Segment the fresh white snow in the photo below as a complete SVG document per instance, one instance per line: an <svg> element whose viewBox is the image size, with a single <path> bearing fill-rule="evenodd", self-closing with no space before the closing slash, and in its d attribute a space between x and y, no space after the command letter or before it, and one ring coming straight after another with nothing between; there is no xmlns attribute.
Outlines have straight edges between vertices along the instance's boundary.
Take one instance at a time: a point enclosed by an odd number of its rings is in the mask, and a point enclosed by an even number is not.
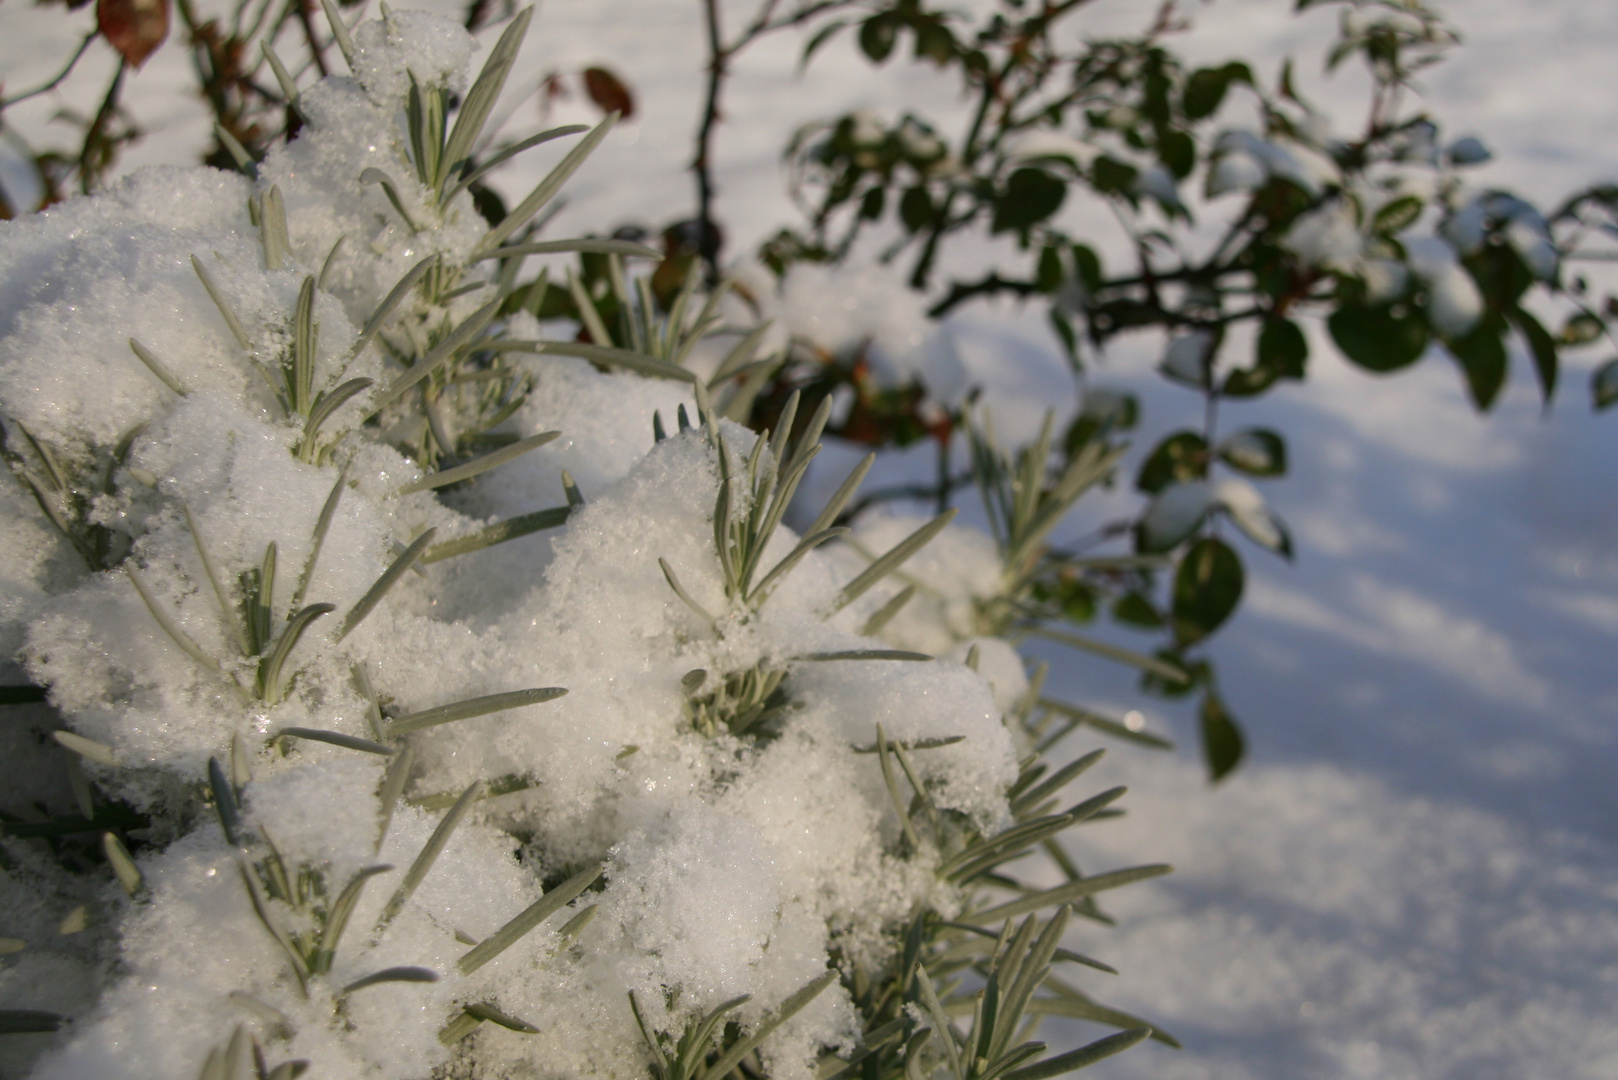
<svg viewBox="0 0 1618 1080"><path fill-rule="evenodd" d="M1128 818L1087 833L1086 865L1172 860L1178 873L1108 898L1120 928L1075 930L1074 946L1120 967L1108 999L1161 1020L1187 1044L1182 1052L1147 1044L1092 1071L1101 1078L1607 1078L1618 1074L1618 1029L1610 1014L1618 979L1618 797L1611 651L1618 635L1617 417L1589 414L1582 372L1570 365L1554 408L1542 412L1523 357L1494 416L1474 416L1452 365L1440 356L1385 380L1350 369L1316 338L1308 383L1230 410L1243 423L1268 423L1290 435L1292 473L1265 493L1292 529L1299 560L1290 566L1245 546L1250 578L1242 613L1213 643L1225 696L1249 733L1249 763L1214 791L1201 782L1192 719L1180 709L1141 700L1125 673L1054 651L1056 687L1084 700L1144 711L1150 724L1180 736L1178 757L1113 748L1106 779L1131 784ZM1579 183L1618 176L1618 112L1605 89L1618 11L1579 0L1473 2L1452 10L1468 44L1427 82L1450 135L1478 133L1496 154L1484 177L1548 202ZM527 46L529 87L546 71L602 61L629 78L644 110L576 177L556 233L628 217L657 225L690 208L687 137L694 123L699 40L693 0L636 0L634 19L600 0L547 3ZM927 73L868 72L843 43L827 49L800 81L785 39L757 51L739 70L719 148L722 212L735 253L788 216L776 160L779 143L799 120L940 88ZM1271 73L1279 53L1319 42L1324 13L1294 20L1280 0L1224 0L1193 11L1206 27L1185 44L1198 57L1260 54ZM152 134L125 163L178 162L203 141L198 105L178 97L186 62L172 41L130 85ZM1 18L7 88L33 85L77 42L58 9L7 8ZM1162 342L1119 351L1099 380L1142 393L1148 426L1138 445L1190 418L1197 399L1153 375ZM694 863L724 874L746 849L720 841L732 824L719 812L700 822L650 821L625 852L673 843ZM1042 378L999 375L1005 406L1036 418L1060 383L1059 363L1046 343ZM688 970L714 979L756 951L757 930L739 922L708 952L683 958ZM998 310L961 317L963 340L997 336L1025 355L1041 337ZM641 943L679 940L679 927L633 925L619 929ZM1096 25L1130 25L1140 4L1098 5ZM7 507L4 543L29 543L21 508ZM621 741L557 770L609 767ZM165 873L203 873L190 851L172 850ZM508 130L525 131L539 119L530 103L516 107ZM893 472L928 474L926 455L901 455ZM115 418L84 414L61 421L102 432ZM362 589L381 561L336 579ZM16 122L38 124L59 101L46 100ZM641 879L650 888L669 874L653 859ZM820 474L835 483L847 466L828 462ZM427 826L402 821L400 836L416 837ZM540 453L568 463L561 442ZM533 179L514 169L508 191Z"/></svg>

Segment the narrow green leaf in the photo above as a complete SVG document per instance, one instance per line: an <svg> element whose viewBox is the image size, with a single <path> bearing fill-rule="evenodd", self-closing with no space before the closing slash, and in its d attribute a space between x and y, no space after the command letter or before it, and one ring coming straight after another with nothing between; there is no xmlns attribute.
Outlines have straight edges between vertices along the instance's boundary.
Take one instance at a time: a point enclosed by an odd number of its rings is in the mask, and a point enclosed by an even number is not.
<svg viewBox="0 0 1618 1080"><path fill-rule="evenodd" d="M238 866L256 915L266 930L280 946L287 957L301 988L307 993L308 966L286 933L273 919L268 910L257 878L244 859L238 859Z"/></svg>
<svg viewBox="0 0 1618 1080"><path fill-rule="evenodd" d="M453 1046L471 1034L483 1022L480 1018L472 1016L469 1012L464 1011L438 1032L438 1039L444 1046Z"/></svg>
<svg viewBox="0 0 1618 1080"><path fill-rule="evenodd" d="M341 892L329 912L311 968L314 973L325 973L329 971L338 945L365 885L370 878L393 869L392 865L380 864L365 867L356 872Z"/></svg>
<svg viewBox="0 0 1618 1080"><path fill-rule="evenodd" d="M286 1014L252 995L241 991L231 991L226 995L231 1002L251 1013L274 1032L290 1034L293 1026Z"/></svg>
<svg viewBox="0 0 1618 1080"><path fill-rule="evenodd" d="M102 849L120 884L128 895L134 896L143 884L143 878L133 859L120 838L112 832L104 832L102 836Z"/></svg>
<svg viewBox="0 0 1618 1080"><path fill-rule="evenodd" d="M352 71L354 67L353 61L356 54L356 48L347 28L342 20L334 0L321 0L321 4L336 43Z"/></svg>
<svg viewBox="0 0 1618 1080"><path fill-rule="evenodd" d="M831 527L866 477L876 460L876 452L871 452L857 464L829 500L815 520L806 530L806 534L814 534Z"/></svg>
<svg viewBox="0 0 1618 1080"><path fill-rule="evenodd" d="M486 787L482 781L477 781L468 787L441 820L415 859L398 887L385 906L378 920L377 929L381 929L392 921L427 875L447 844L452 834L478 801L485 796Z"/></svg>
<svg viewBox="0 0 1618 1080"><path fill-rule="evenodd" d="M188 393L173 371L154 354L134 338L129 338L129 346L137 357L159 381L178 396L185 397Z"/></svg>
<svg viewBox="0 0 1618 1080"><path fill-rule="evenodd" d="M346 995L361 989L388 982L431 983L439 981L439 975L430 969L414 966L402 966L385 969L361 978L342 987L340 993Z"/></svg>
<svg viewBox="0 0 1618 1080"><path fill-rule="evenodd" d="M599 912L599 905L590 905L580 910L559 929L558 936L564 940L570 940L578 936L592 922Z"/></svg>
<svg viewBox="0 0 1618 1080"><path fill-rule="evenodd" d="M750 1034L728 1047L717 1060L703 1071L702 1076L723 1078L782 1024L802 1010L839 977L838 973L834 970L825 972L785 999L774 1013L758 1025Z"/></svg>
<svg viewBox="0 0 1618 1080"><path fill-rule="evenodd" d="M917 585L908 585L890 599L866 621L860 632L862 636L871 637L878 635L915 595L917 591Z"/></svg>
<svg viewBox="0 0 1618 1080"><path fill-rule="evenodd" d="M377 184L381 186L385 195L399 216L414 234L422 231L405 207L399 188L387 173L374 167L368 167L362 171L358 179L361 184Z"/></svg>
<svg viewBox="0 0 1618 1080"><path fill-rule="evenodd" d="M312 443L319 431L332 414L353 397L373 385L373 379L363 377L348 380L326 393L321 394L315 401L304 425L304 439Z"/></svg>
<svg viewBox="0 0 1618 1080"><path fill-rule="evenodd" d="M223 767L217 758L210 757L208 767L208 782L222 830L231 847L241 847L241 835L236 791Z"/></svg>
<svg viewBox="0 0 1618 1080"><path fill-rule="evenodd" d="M118 763L112 747L65 730L52 731L52 736L59 744L86 759L105 766L114 766Z"/></svg>
<svg viewBox="0 0 1618 1080"><path fill-rule="evenodd" d="M667 583L681 601L706 622L711 625L715 624L717 620L691 596L683 587L673 569L666 560L660 557L658 561Z"/></svg>
<svg viewBox="0 0 1618 1080"><path fill-rule="evenodd" d="M539 531L558 527L566 523L573 507L563 506L534 512L501 521L469 535L445 541L427 550L419 560L423 565L475 551Z"/></svg>
<svg viewBox="0 0 1618 1080"><path fill-rule="evenodd" d="M406 743L393 757L384 776L378 795L379 817L376 851L380 851L385 840L400 798L409 779L414 757L414 747Z"/></svg>
<svg viewBox="0 0 1618 1080"><path fill-rule="evenodd" d="M215 122L213 126L214 133L220 144L232 158L240 171L250 179L256 178L256 166L251 156L237 139L219 123Z"/></svg>
<svg viewBox="0 0 1618 1080"><path fill-rule="evenodd" d="M368 616L397 582L425 554L436 534L436 528L429 527L399 555L348 613L338 631L335 640L341 641Z"/></svg>
<svg viewBox="0 0 1618 1080"><path fill-rule="evenodd" d="M1185 683L1188 677L1184 670L1158 659L1092 639L1043 627L1036 627L1029 630L1031 634L1064 644L1153 674L1169 682L1178 684Z"/></svg>
<svg viewBox="0 0 1618 1080"><path fill-rule="evenodd" d="M501 222L490 230L472 253L473 259L504 243L511 235L524 226L558 193L563 185L584 162L617 121L619 115L615 112L609 115L586 136Z"/></svg>
<svg viewBox="0 0 1618 1080"><path fill-rule="evenodd" d="M848 605L901 565L924 546L952 521L958 512L957 508L950 508L919 528L878 559L840 591L832 610L837 611Z"/></svg>
<svg viewBox="0 0 1618 1080"><path fill-rule="evenodd" d="M387 735L394 737L438 725L549 701L567 694L565 688L538 688L487 695L429 709L399 717L389 723Z"/></svg>
<svg viewBox="0 0 1618 1080"><path fill-rule="evenodd" d="M367 321L348 352L350 357L357 356L378 332L385 321L426 274L441 261L442 256L436 253L426 257L413 266L396 284Z"/></svg>
<svg viewBox="0 0 1618 1080"><path fill-rule="evenodd" d="M452 175L463 168L484 128L518 55L533 15L533 7L520 10L504 31L489 55L472 86L468 91L444 146L444 176Z"/></svg>
<svg viewBox="0 0 1618 1080"><path fill-rule="evenodd" d="M844 526L811 532L770 570L745 599L748 605L756 609L767 599L776 584L812 551L819 546L848 532Z"/></svg>
<svg viewBox="0 0 1618 1080"><path fill-rule="evenodd" d="M497 297L480 308L465 320L442 341L417 362L411 369L392 383L372 404L372 415L377 414L438 370L463 348L469 345L499 313L504 301L504 297Z"/></svg>
<svg viewBox="0 0 1618 1080"><path fill-rule="evenodd" d="M1028 895L1019 899L964 916L961 921L981 923L1013 918L1031 913L1050 906L1067 903L1110 889L1160 876L1170 872L1172 868L1164 864L1152 864L1088 877L1057 887Z"/></svg>
<svg viewBox="0 0 1618 1080"><path fill-rule="evenodd" d="M317 277L317 288L327 290L330 275L336 265L336 258L346 240L347 234L340 234L333 243L322 263L320 271Z"/></svg>
<svg viewBox="0 0 1618 1080"><path fill-rule="evenodd" d="M329 530L346 484L348 467L346 463L340 470L337 479L325 501L312 534L311 548L302 570L290 605L292 610L300 610L313 575L324 540ZM248 651L245 640L243 644L244 654Z"/></svg>
<svg viewBox="0 0 1618 1080"><path fill-rule="evenodd" d="M576 124L563 126L543 131L520 141L500 151L486 160L460 180L444 197L442 201L446 205L463 191L517 155L533 147L557 138L588 131L589 125Z"/></svg>
<svg viewBox="0 0 1618 1080"><path fill-rule="evenodd" d="M236 618L236 613L223 583L202 539L200 530L190 510L189 505L182 501L182 511L189 531L225 623L236 640L242 654L251 656L252 648L245 629Z"/></svg>
<svg viewBox="0 0 1618 1080"><path fill-rule="evenodd" d="M1086 754L1068 764L1035 786L1015 796L1012 803L1012 811L1015 815L1022 808L1036 806L1054 795L1091 767L1104 756L1106 750L1098 749Z"/></svg>
<svg viewBox="0 0 1618 1080"><path fill-rule="evenodd" d="M508 1029L525 1034L537 1034L541 1031L537 1026L503 1012L490 1002L472 1004L465 1006L465 1013L481 1021L491 1022ZM593 907L587 910L593 911Z"/></svg>
<svg viewBox="0 0 1618 1080"><path fill-rule="evenodd" d="M192 254L191 259L193 269L220 313L231 333L243 349L251 351L251 345L246 332L233 310L198 258Z"/></svg>
<svg viewBox="0 0 1618 1080"><path fill-rule="evenodd" d="M903 832L913 851L919 850L921 846L920 839L910 819L907 809L907 801L903 798L889 758L889 746L882 726L879 722L876 726L876 740L879 765L883 779Z"/></svg>
<svg viewBox="0 0 1618 1080"><path fill-rule="evenodd" d="M273 185L261 198L260 219L261 242L265 257L266 269L273 272L282 269L292 252L284 201L278 186ZM284 69L279 69L279 61L277 57L272 63L278 68L277 75L284 73ZM264 47L267 54L273 57L273 53L266 42Z"/></svg>
<svg viewBox="0 0 1618 1080"><path fill-rule="evenodd" d="M944 737L931 737L905 741L888 739L887 744L891 750L922 750L940 748L956 744L965 741L966 736L957 735ZM850 748L855 754L872 754L878 751L875 743L867 745L855 745Z"/></svg>
<svg viewBox="0 0 1618 1080"><path fill-rule="evenodd" d="M657 249L637 242L616 239L583 237L574 239L531 242L496 248L477 257L474 261L479 262L491 259L543 254L572 253L610 254L659 260L663 259L663 253Z"/></svg>
<svg viewBox="0 0 1618 1080"><path fill-rule="evenodd" d="M266 700L273 704L280 700L282 691L280 680L282 668L310 624L316 619L335 610L335 604L321 603L307 606L296 613L287 623L270 654L265 659L261 668L260 689Z"/></svg>
<svg viewBox="0 0 1618 1080"><path fill-rule="evenodd" d="M905 650L885 649L857 649L849 650L824 652L798 655L792 659L800 661L823 662L854 661L895 661L928 662L936 659L928 654Z"/></svg>
<svg viewBox="0 0 1618 1080"><path fill-rule="evenodd" d="M396 489L394 495L402 495L424 490L433 490L469 479L521 456L560 437L560 431L547 431L518 441L450 469L429 474Z"/></svg>
<svg viewBox="0 0 1618 1080"><path fill-rule="evenodd" d="M934 1022L936 1039L942 1044L953 1075L958 1080L966 1080L954 1031L947 1014L938 996L925 963L917 963L916 984L924 1007Z"/></svg>
<svg viewBox="0 0 1618 1080"><path fill-rule="evenodd" d="M458 965L462 974L470 974L500 954L583 892L603 873L604 864L579 872L548 893L459 959Z"/></svg>
<svg viewBox="0 0 1618 1080"><path fill-rule="evenodd" d="M396 752L393 748L371 740L326 730L301 727L285 727L270 735L272 740L291 737L320 742L340 747L388 757Z"/></svg>
<svg viewBox="0 0 1618 1080"><path fill-rule="evenodd" d="M1044 1080L1089 1066L1132 1047L1147 1039L1153 1033L1151 1028L1137 1028L1103 1038L1078 1049L1005 1074L1004 1080Z"/></svg>
<svg viewBox="0 0 1618 1080"><path fill-rule="evenodd" d="M219 673L220 668L217 662L203 651L159 606L146 587L131 562L125 562L123 569L143 602L161 629L192 659L212 672Z"/></svg>

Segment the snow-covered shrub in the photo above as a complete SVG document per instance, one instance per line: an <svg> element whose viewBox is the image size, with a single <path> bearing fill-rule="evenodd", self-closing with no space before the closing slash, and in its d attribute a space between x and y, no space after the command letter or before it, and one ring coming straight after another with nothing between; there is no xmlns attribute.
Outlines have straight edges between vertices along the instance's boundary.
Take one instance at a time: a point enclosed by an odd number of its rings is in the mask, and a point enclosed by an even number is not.
<svg viewBox="0 0 1618 1080"><path fill-rule="evenodd" d="M588 133L529 196L492 227L472 204L473 149L529 20L520 14L469 85L470 38L438 18L390 13L338 38L352 72L292 94L303 133L238 175L200 168L150 170L0 231L0 401L6 456L3 647L55 706L8 737L5 781L38 793L38 820L6 820L0 848L0 1051L10 1071L39 1078L473 1076L833 1077L848 1074L1044 1080L1128 1047L1153 1032L1050 974L1055 962L1103 966L1062 948L1071 915L1100 916L1095 893L1163 872L1158 865L1082 875L1057 843L1066 828L1108 813L1121 788L1062 807L1066 787L1098 759L1041 760L1086 715L1045 702L1011 644L1039 590L1039 556L1052 526L1115 459L1093 447L1050 475L1051 432L1013 463L985 435L975 445L995 537L936 519L841 521L869 461L797 533L784 524L833 406L783 405L772 435L737 425L756 390L752 331L708 375L687 364L718 317L694 278L666 312L633 285L621 259L657 254L625 240L534 241L532 223L612 123ZM618 287L616 337L572 281L590 342L550 334L535 316L547 279L522 277L529 256L605 254ZM1125 1030L1081 1050L1046 1059L1024 1023L1043 1014L1092 1019ZM1048 852L1055 872L1008 875L1008 862ZM72 813L46 778L65 775Z"/></svg>

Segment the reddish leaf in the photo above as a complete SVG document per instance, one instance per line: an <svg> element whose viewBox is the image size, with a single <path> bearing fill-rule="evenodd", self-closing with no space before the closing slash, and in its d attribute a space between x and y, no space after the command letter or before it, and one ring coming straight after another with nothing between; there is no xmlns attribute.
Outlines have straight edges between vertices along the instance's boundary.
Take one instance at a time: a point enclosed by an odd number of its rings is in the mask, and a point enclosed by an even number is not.
<svg viewBox="0 0 1618 1080"><path fill-rule="evenodd" d="M632 93L618 77L605 69L598 67L591 67L584 70L582 75L588 96L604 113L619 112L623 120L633 117L635 107Z"/></svg>
<svg viewBox="0 0 1618 1080"><path fill-rule="evenodd" d="M139 68L166 38L169 22L169 0L97 0L96 11L99 31L130 65Z"/></svg>

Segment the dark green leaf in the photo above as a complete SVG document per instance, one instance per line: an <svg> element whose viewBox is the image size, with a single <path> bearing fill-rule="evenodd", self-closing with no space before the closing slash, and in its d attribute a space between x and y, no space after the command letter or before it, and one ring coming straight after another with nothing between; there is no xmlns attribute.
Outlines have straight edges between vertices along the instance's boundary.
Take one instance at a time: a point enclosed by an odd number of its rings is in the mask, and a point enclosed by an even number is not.
<svg viewBox="0 0 1618 1080"><path fill-rule="evenodd" d="M1423 209L1423 201L1415 195L1407 195L1390 201L1379 209L1373 218L1372 231L1380 235L1392 235L1398 233L1411 224L1419 217Z"/></svg>
<svg viewBox="0 0 1618 1080"><path fill-rule="evenodd" d="M1196 148L1194 140L1185 131L1170 130L1163 133L1158 140L1158 154L1161 161L1177 179L1184 180L1194 171L1196 163Z"/></svg>
<svg viewBox="0 0 1618 1080"><path fill-rule="evenodd" d="M918 231L932 220L935 212L932 200L925 187L918 185L905 191L899 204L899 216L906 229L912 232Z"/></svg>
<svg viewBox="0 0 1618 1080"><path fill-rule="evenodd" d="M1214 632L1235 611L1243 591L1245 578L1241 562L1235 551L1217 538L1207 537L1197 542L1182 559L1176 575L1173 597L1173 620L1175 636L1182 646L1193 644Z"/></svg>
<svg viewBox="0 0 1618 1080"><path fill-rule="evenodd" d="M861 26L858 37L860 48L870 60L879 65L885 61L892 52L896 43L899 24L897 20L885 14L876 15L866 20Z"/></svg>
<svg viewBox="0 0 1618 1080"><path fill-rule="evenodd" d="M800 70L807 66L814 53L847 25L846 21L838 20L825 25L812 36L806 45L800 60Z"/></svg>
<svg viewBox="0 0 1618 1080"><path fill-rule="evenodd" d="M1428 328L1419 312L1401 305L1375 307L1351 302L1342 306L1328 318L1328 327L1335 343L1349 360L1371 371L1390 372L1407 366L1420 358L1428 342Z"/></svg>
<svg viewBox="0 0 1618 1080"><path fill-rule="evenodd" d="M1138 1028L1111 1035L1080 1048L1004 1074L1003 1080L1045 1080L1086 1067L1128 1049L1149 1038L1153 1032L1151 1028Z"/></svg>
<svg viewBox="0 0 1618 1080"><path fill-rule="evenodd" d="M1594 407L1598 410L1603 410L1618 402L1618 358L1608 361L1592 373L1591 390Z"/></svg>
<svg viewBox="0 0 1618 1080"><path fill-rule="evenodd" d="M1218 109L1232 82L1244 82L1251 85L1253 81L1250 69L1243 63L1233 62L1218 68L1204 68L1195 72L1187 79L1182 95L1182 110L1189 119L1201 119L1211 115Z"/></svg>
<svg viewBox="0 0 1618 1080"><path fill-rule="evenodd" d="M1096 159L1091 168L1091 179L1097 190L1103 193L1123 194L1131 191L1138 175L1138 170L1133 166L1108 156L1104 155Z"/></svg>
<svg viewBox="0 0 1618 1080"><path fill-rule="evenodd" d="M1200 434L1189 431L1181 431L1168 436L1157 445L1142 465L1136 480L1136 487L1144 493L1156 495L1172 483L1205 478L1209 453L1207 443Z"/></svg>
<svg viewBox="0 0 1618 1080"><path fill-rule="evenodd" d="M1475 407L1480 411L1486 411L1492 406L1504 384L1508 363L1503 337L1506 327L1505 321L1498 314L1490 312L1464 337L1447 342L1446 346L1462 366Z"/></svg>
<svg viewBox="0 0 1618 1080"><path fill-rule="evenodd" d="M1541 386L1543 400L1547 405L1554 395L1558 376L1558 355L1555 340L1538 320L1523 308L1517 308L1510 314L1529 348Z"/></svg>
<svg viewBox="0 0 1618 1080"><path fill-rule="evenodd" d="M861 219L874 221L880 218L885 207L886 191L884 187L872 187L866 192L861 201L860 214Z"/></svg>
<svg viewBox="0 0 1618 1080"><path fill-rule="evenodd" d="M1258 335L1255 364L1251 368L1234 370L1226 378L1223 391L1226 395L1240 397L1252 396L1264 391L1280 379L1300 379L1304 377L1308 351L1307 340L1297 324L1284 318L1271 318L1266 320Z"/></svg>
<svg viewBox="0 0 1618 1080"><path fill-rule="evenodd" d="M1005 189L995 201L992 228L994 232L1019 231L1024 230L1051 216L1060 208L1066 196L1066 185L1058 178L1046 170L1029 166L1017 169L1008 177Z"/></svg>
<svg viewBox="0 0 1618 1080"><path fill-rule="evenodd" d="M1113 618L1120 623L1145 629L1156 629L1164 624L1164 617L1150 600L1140 592L1132 590L1119 598L1112 607Z"/></svg>
<svg viewBox="0 0 1618 1080"><path fill-rule="evenodd" d="M1044 293L1052 293L1060 286L1065 276L1061 261L1060 250L1056 245L1048 244L1041 249L1037 264L1035 281L1037 289Z"/></svg>
<svg viewBox="0 0 1618 1080"><path fill-rule="evenodd" d="M1571 345L1585 344L1598 338L1603 330L1602 321L1595 315L1585 312L1581 312L1570 317L1565 324L1559 336L1562 344Z"/></svg>
<svg viewBox="0 0 1618 1080"><path fill-rule="evenodd" d="M1285 442L1279 434L1268 429L1252 428L1235 433L1223 440L1218 448L1219 457L1233 468L1255 476L1278 476L1286 473L1287 463Z"/></svg>
<svg viewBox="0 0 1618 1080"><path fill-rule="evenodd" d="M1094 250L1084 244L1075 244L1072 248L1075 270L1079 281L1088 290L1093 292L1099 289L1104 281L1103 268L1099 257Z"/></svg>
<svg viewBox="0 0 1618 1080"><path fill-rule="evenodd" d="M1201 732L1205 758L1210 774L1210 780L1216 782L1233 770L1244 755L1245 743L1239 728L1216 694L1210 691L1204 698L1200 712Z"/></svg>

